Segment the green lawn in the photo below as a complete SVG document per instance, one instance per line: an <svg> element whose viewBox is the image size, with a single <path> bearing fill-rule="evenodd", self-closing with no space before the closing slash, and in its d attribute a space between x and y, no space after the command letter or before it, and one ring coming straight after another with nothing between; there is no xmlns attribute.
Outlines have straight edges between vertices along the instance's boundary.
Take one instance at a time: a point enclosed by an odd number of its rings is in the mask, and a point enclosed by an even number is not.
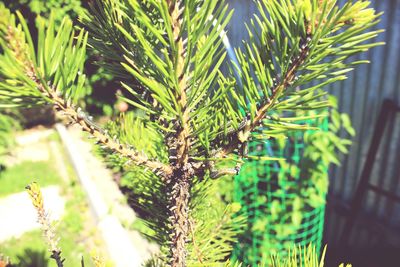
<svg viewBox="0 0 400 267"><path fill-rule="evenodd" d="M84 195L79 187L75 184L71 184L67 191L68 197L66 208L66 213L57 227L57 233L60 238L59 246L62 248L62 256L66 259L65 266L80 266L81 257L83 256L85 260L85 266L91 266L89 252L85 244L85 240L90 237L91 233L84 229L85 218L83 215L87 210ZM2 254L9 256L12 263L22 267L56 267L55 262L50 259L50 254L47 249L46 243L42 237L42 232L40 230L29 232L17 239L12 239L4 243L0 244L0 250Z"/></svg>
<svg viewBox="0 0 400 267"><path fill-rule="evenodd" d="M85 195L78 182L71 167L67 164L67 168L69 175L69 182L63 181L55 168L55 164L50 161L48 162L23 162L0 173L0 198L13 193L24 191L25 186L34 180L43 188L49 185L59 185L62 189L62 193L66 200L66 211L61 221L56 224L57 233L60 240L59 246L62 248L62 255L65 259L65 266L77 267L81 266L81 258L84 257L85 261L85 266L92 266L90 256L90 249L87 240L95 239L94 233L96 228L88 223L88 208ZM16 266L27 267L56 267L56 263L51 258L40 230L25 233L22 237L9 240L4 243L0 243L0 254L10 257L11 263ZM58 148L62 149L62 145L58 144ZM95 240L92 244L97 241L101 243L99 240ZM64 155L64 162L67 162Z"/></svg>
<svg viewBox="0 0 400 267"><path fill-rule="evenodd" d="M53 163L51 161L35 162L26 161L11 167L0 173L0 197L6 196L6 195L23 191L26 185L33 181L37 182L42 187L50 185L59 184L61 181L61 179L55 168Z"/></svg>

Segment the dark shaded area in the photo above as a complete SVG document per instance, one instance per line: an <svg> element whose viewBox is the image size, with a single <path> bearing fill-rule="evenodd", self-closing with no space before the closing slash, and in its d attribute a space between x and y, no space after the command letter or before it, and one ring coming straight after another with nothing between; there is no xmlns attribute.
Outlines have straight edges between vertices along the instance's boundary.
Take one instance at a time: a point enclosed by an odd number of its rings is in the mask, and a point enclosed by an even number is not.
<svg viewBox="0 0 400 267"><path fill-rule="evenodd" d="M400 266L400 257L399 248L397 248L382 246L383 247L369 248L360 249L348 248L342 248L347 252L344 252L339 249L333 249L328 247L328 251L326 257L326 267L336 267L343 263L351 263L355 267L396 267Z"/></svg>
<svg viewBox="0 0 400 267"><path fill-rule="evenodd" d="M49 261L47 258L46 251L42 250L43 251L36 251L29 249L25 249L27 250L24 250L23 254L17 255L18 262L11 262L11 265L6 266L8 267L46 267L49 265Z"/></svg>
<svg viewBox="0 0 400 267"><path fill-rule="evenodd" d="M341 222L341 227L337 235L340 243L328 249L330 254L327 258L328 266L338 266L339 263L348 262L354 266L373 267L395 267L400 266L400 221L396 213L400 206L400 175L381 176L375 177L378 157L382 156L380 152L383 148L385 139L392 134L399 122L400 107L396 102L387 99L382 103L380 112L376 122L371 143L362 169L357 187L351 201L347 202L342 201L332 195L328 197L328 209L339 216L335 219ZM384 165L379 167L398 169L400 155L398 152L394 159L385 156ZM389 139L394 143L399 140Z"/></svg>
<svg viewBox="0 0 400 267"><path fill-rule="evenodd" d="M54 111L52 107L53 106L48 105L46 106L40 106L28 108L23 108L19 109L19 114L18 118L23 128L30 128L34 127L38 125L49 126L53 125L56 121L56 119Z"/></svg>

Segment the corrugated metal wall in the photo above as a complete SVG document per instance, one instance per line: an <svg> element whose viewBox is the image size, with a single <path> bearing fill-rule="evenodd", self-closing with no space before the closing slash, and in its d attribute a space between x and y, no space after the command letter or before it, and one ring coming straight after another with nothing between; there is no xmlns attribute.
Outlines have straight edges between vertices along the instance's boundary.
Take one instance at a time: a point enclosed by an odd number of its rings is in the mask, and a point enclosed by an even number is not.
<svg viewBox="0 0 400 267"><path fill-rule="evenodd" d="M386 46L375 48L359 57L363 59L368 59L373 63L366 65L358 66L355 71L349 74L349 78L342 82L332 85L328 88L329 92L337 96L339 101L340 110L349 114L357 133L349 155L342 157L342 166L331 169L331 192L336 196L344 201L350 201L357 184L361 169L368 150L376 118L384 98L391 98L400 103L400 0L373 0L372 3L376 10L385 12L377 28L386 29L376 40L386 42ZM374 168L372 180L379 184L384 184L400 194L400 188L398 183L400 172L400 119L389 125L379 153L377 157L376 168ZM228 35L233 46L236 47L241 45L243 39L246 39L247 35L244 23L249 21L256 8L252 0L228 0L230 7L236 9L228 30ZM338 215L327 213L326 240L331 246L336 243L342 222ZM367 203L368 209L372 209L377 214L381 213L384 202L374 196L369 196ZM392 205L390 208L393 222L399 225L400 207Z"/></svg>

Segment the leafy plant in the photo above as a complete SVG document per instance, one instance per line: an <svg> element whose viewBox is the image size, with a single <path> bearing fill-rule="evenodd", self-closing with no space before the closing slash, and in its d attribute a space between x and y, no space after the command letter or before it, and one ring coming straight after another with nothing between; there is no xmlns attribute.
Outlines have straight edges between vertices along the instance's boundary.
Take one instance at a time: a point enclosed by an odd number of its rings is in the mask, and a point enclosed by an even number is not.
<svg viewBox="0 0 400 267"><path fill-rule="evenodd" d="M301 180L309 180L313 186L313 188L301 193L302 198L305 200L305 204L314 208L325 204L326 199L326 195L328 191L329 177L328 170L331 164L341 165L338 156L338 154L348 154L348 149L352 142L350 139L339 137L340 131L344 131L350 136L354 136L355 132L351 124L350 118L347 114L338 112L336 108L330 110L328 117L329 121L327 131L312 131L304 133L304 139L305 147L303 157L300 163L302 166L299 171ZM335 98L331 98L331 101L336 102Z"/></svg>
<svg viewBox="0 0 400 267"><path fill-rule="evenodd" d="M42 17L37 20L37 46L34 42L25 21L19 13L12 14L1 5L0 12L0 45L3 52L0 56L0 107L35 105L48 103L95 138L106 152L127 165L133 164L139 166L142 175L136 178L143 187L143 196L138 204L150 215L145 219L161 248L160 261L171 266L193 266L219 264L224 261L237 232L231 218L232 208L215 224L208 221L207 214L219 209L217 204L206 205L206 199L214 179L224 175L237 173L246 154L246 144L253 134L269 137L284 134L293 129L307 129L307 126L295 123L303 118L276 117L272 114L288 110L314 110L328 106L327 101L319 100L322 94L318 89L330 83L343 79L351 67L366 61L352 61L349 57L379 44L362 44L377 35L379 31L365 31L377 23L379 15L368 7L369 3L364 1L348 2L339 8L334 0L273 1L263 0L257 1L259 13L249 26L250 39L245 43L245 50L235 50L240 63L231 70L239 70L239 82L234 75L220 73L219 69L225 58L220 35L232 14L222 0L202 0L96 0L91 3L91 12L81 19L85 29L74 30L70 19L64 19L56 34L53 20L44 25ZM77 104L83 92L86 41L104 57L103 67L119 81L124 89L120 98L132 106L142 110L143 118L124 117L114 124L114 135L102 129ZM136 138L136 132L150 132L146 140ZM218 168L227 162L232 162L233 168ZM317 85L311 86L309 81L318 81ZM205 212L204 204L210 209Z"/></svg>
<svg viewBox="0 0 400 267"><path fill-rule="evenodd" d="M31 18L33 18L38 15L43 16L48 18L51 12L53 12L54 20L57 24L61 23L64 17L68 16L73 19L75 19L82 15L85 11L85 10L81 3L81 0L49 0L45 1L39 0L21 0L17 1L11 0L3 0L3 2L7 7L13 11L19 10L23 10L25 14Z"/></svg>
<svg viewBox="0 0 400 267"><path fill-rule="evenodd" d="M329 181L328 169L332 163L339 164L338 152L346 153L351 140L338 137L339 131L344 130L354 136L354 132L347 114L339 114L336 107L336 100L333 96L328 98L334 108L324 110L317 113L313 111L296 111L295 116L299 117L308 118L308 124L316 128L301 132L289 132L284 138L271 138L267 140L259 140L250 142L250 155L267 155L286 159L277 162L257 160L249 160L245 164L240 175L235 180L236 184L234 194L235 200L248 207L244 212L248 219L246 232L240 236L241 244L236 247L235 255L248 264L252 265L260 262L274 253L281 253L294 244L305 245L312 241L318 247L322 240L322 226Z"/></svg>
<svg viewBox="0 0 400 267"><path fill-rule="evenodd" d="M327 130L309 130L300 135L300 140L295 141L302 143L303 147L299 162L291 161L280 161L276 164L282 169L287 170L279 173L276 184L284 184L285 180L289 185L293 181L297 181L295 186L290 189L290 193L294 194L298 197L293 198L293 203L288 205L288 209L300 214L302 209L306 210L319 207L325 204L329 181L329 175L328 171L331 164L340 165L339 154L347 154L352 141L349 139L339 136L340 131L344 131L351 136L356 135L347 114L338 112L336 106L336 99L331 95L329 100L334 108L325 111L319 112L318 116L312 124L321 127L327 124ZM280 149L290 151L286 146L294 146L291 141L285 143L284 139L280 139ZM302 112L296 116L303 116L305 115L313 117L318 115L313 112L305 114ZM294 222L301 222L301 218L295 218L299 216L292 216ZM279 211L287 215L291 211L285 210Z"/></svg>
<svg viewBox="0 0 400 267"><path fill-rule="evenodd" d="M323 267L325 258L326 250L326 245L320 258L318 256L317 249L311 244L307 247L295 247L291 250L289 250L287 258L282 258L278 255L273 256L271 259L271 267ZM346 267L351 267L351 264L346 264ZM338 267L344 267L344 264L342 264Z"/></svg>

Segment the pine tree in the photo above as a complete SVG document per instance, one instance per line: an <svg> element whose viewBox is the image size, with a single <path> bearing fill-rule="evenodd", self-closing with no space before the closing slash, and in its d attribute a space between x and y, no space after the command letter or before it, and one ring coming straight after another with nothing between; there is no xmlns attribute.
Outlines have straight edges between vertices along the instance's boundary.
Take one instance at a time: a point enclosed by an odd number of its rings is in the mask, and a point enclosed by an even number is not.
<svg viewBox="0 0 400 267"><path fill-rule="evenodd" d="M307 129L297 122L305 118L290 117L290 111L320 109L328 105L321 87L345 79L354 66L367 61L354 61L351 56L381 43L365 43L380 32L369 29L377 23L380 15L370 8L368 1L348 1L340 8L335 0L257 0L258 13L247 26L250 37L236 53L239 64L231 64L230 74L219 71L226 58L221 38L232 14L223 0L96 0L91 3L91 12L82 18L80 28L75 28L68 18L56 30L53 22L45 23L41 17L36 20L37 36L32 36L24 19L20 13L13 14L0 4L0 108L51 104L55 109L96 139L109 159L131 167L138 175L133 182L143 191L136 203L147 213L145 220L154 232L152 236L161 246L162 254L160 261L171 266L208 266L224 261L229 252L241 219L230 216L238 207L222 207L209 201L211 195L216 191L215 180L221 176L237 174L246 155L246 143L254 136L270 138L294 129ZM120 81L124 91L120 97L132 106L142 111L142 116L135 117L127 115L112 123L108 131L93 122L88 114L78 107L85 80L84 67L87 43L104 57L104 67ZM217 210L224 216L217 220L210 217L210 210Z"/></svg>

